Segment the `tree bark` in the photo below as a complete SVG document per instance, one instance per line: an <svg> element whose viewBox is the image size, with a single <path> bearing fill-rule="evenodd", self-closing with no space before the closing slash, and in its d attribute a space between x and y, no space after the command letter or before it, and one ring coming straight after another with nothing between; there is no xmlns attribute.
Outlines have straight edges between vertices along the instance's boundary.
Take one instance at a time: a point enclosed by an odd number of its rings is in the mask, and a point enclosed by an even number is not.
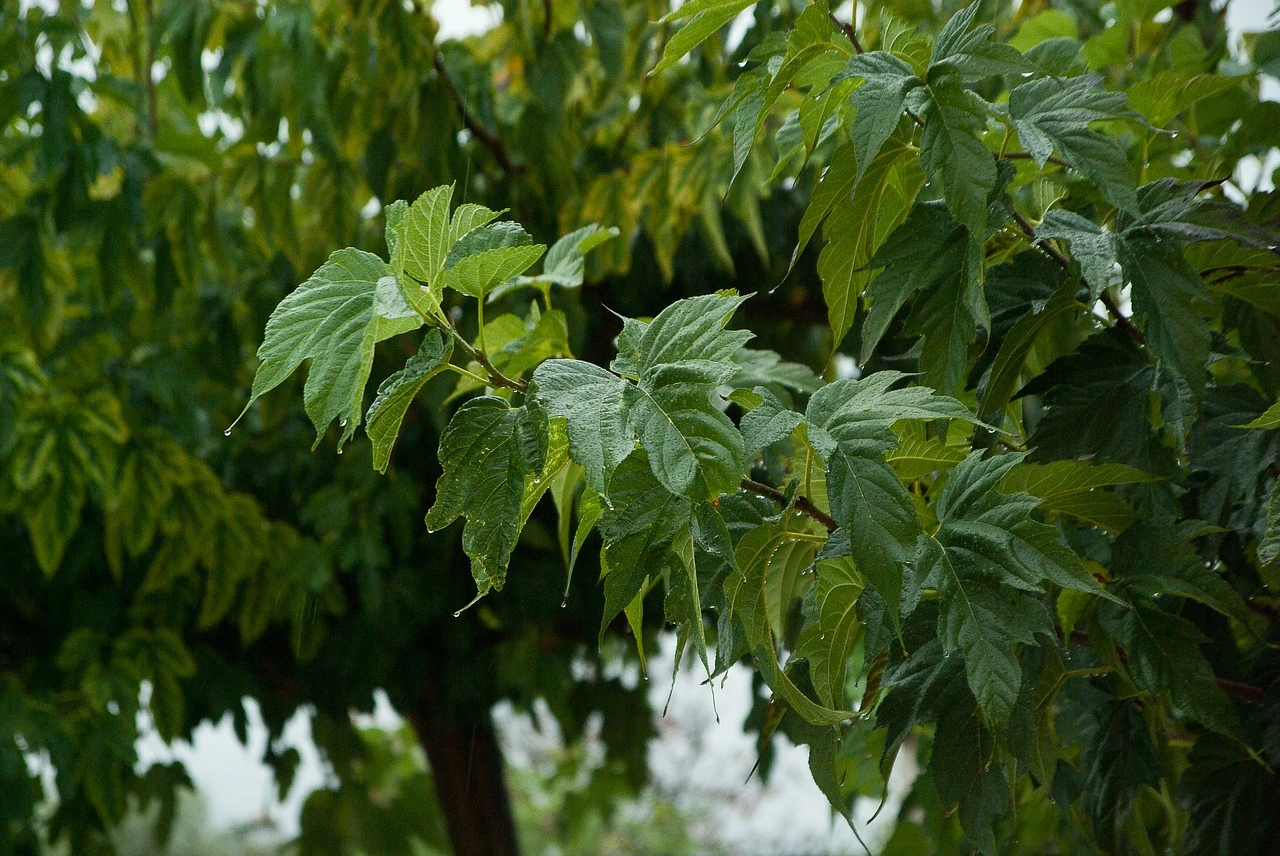
<svg viewBox="0 0 1280 856"><path fill-rule="evenodd" d="M488 706L476 706L461 710L444 702L437 680L429 680L422 697L409 716L427 757L455 856L518 856L519 848L511 805L504 774L504 761Z"/></svg>

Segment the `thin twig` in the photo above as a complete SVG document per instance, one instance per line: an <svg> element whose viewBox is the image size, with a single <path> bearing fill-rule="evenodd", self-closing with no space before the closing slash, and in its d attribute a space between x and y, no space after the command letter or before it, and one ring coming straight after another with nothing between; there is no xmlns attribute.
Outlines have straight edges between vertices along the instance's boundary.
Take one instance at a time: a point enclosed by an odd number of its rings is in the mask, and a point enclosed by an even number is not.
<svg viewBox="0 0 1280 856"><path fill-rule="evenodd" d="M498 136L478 122L467 109L464 99L455 82L449 74L441 54L437 51L434 58L434 67L445 85L458 110L464 125L492 156L503 170L511 176L523 173L524 165L513 163L502 141Z"/></svg>
<svg viewBox="0 0 1280 856"><path fill-rule="evenodd" d="M828 12L828 16L831 22L842 31L844 35L848 38L857 53L862 55L865 51L858 38L852 24L846 23L837 18L832 12Z"/></svg>
<svg viewBox="0 0 1280 856"><path fill-rule="evenodd" d="M829 515L821 510L807 497L800 495L795 498L794 505L797 510L821 524L830 532L834 532L838 527L836 521ZM787 498L784 492L769 485L747 478L743 478L740 483L743 490L763 497L785 506L787 502Z"/></svg>
<svg viewBox="0 0 1280 856"><path fill-rule="evenodd" d="M852 24L846 23L837 18L834 13L828 12L828 16L831 22L848 38L857 54L861 54L865 53L865 49L861 43ZM910 109L906 109L905 111L915 124L920 127L924 127L924 119Z"/></svg>
<svg viewBox="0 0 1280 856"><path fill-rule="evenodd" d="M1031 154L1026 152L1006 152L999 155L997 159L1014 160L1029 160L1033 159ZM1071 164L1060 157L1051 155L1046 162L1051 163L1066 168L1071 168Z"/></svg>
<svg viewBox="0 0 1280 856"><path fill-rule="evenodd" d="M1070 268L1070 262L1059 250L1046 240L1036 238L1035 228L1021 212L1013 211L1013 217L1020 229L1033 244L1047 255L1064 270ZM1116 326L1132 337L1140 344L1144 341L1143 333L1120 309L1109 295L1103 290L1100 300L1113 318Z"/></svg>

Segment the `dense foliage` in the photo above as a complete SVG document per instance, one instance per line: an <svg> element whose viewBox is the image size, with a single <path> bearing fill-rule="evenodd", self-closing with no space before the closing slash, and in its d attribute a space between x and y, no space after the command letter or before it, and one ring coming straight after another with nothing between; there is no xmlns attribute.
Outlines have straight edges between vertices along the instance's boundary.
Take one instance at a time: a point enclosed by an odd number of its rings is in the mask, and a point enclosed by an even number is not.
<svg viewBox="0 0 1280 856"><path fill-rule="evenodd" d="M809 745L813 776L838 813L879 794L899 754L913 752L923 767L887 852L1264 852L1277 833L1280 696L1276 654L1280 492L1275 490L1280 298L1276 196L1239 180L1241 161L1280 144L1275 106L1257 95L1277 49L1270 33L1231 54L1220 14L1206 4L866 4L853 26L821 2L510 2L489 34L440 44L424 3L209 3L39 13L6 7L0 100L6 184L0 423L6 616L0 721L18 737L0 756L3 821L25 848L39 792L23 753L46 752L59 777L54 827L87 853L133 796L171 800L180 767L131 773L139 682L148 682L150 719L167 740L255 695L274 729L307 702L344 787L312 798L302 847L402 846L437 822L431 809L397 827L358 788L362 742L344 712L384 685L422 739L455 851L512 853L515 834L475 819L506 810L499 759L482 744L475 793L449 791L461 733L483 733L494 699L546 697L572 734L599 708L612 763L595 772L596 811L643 780L644 694L576 664L627 625L643 659L663 621L711 678L745 658L773 694L753 724ZM301 410L346 459L306 455L298 411L278 388L307 362Z"/></svg>

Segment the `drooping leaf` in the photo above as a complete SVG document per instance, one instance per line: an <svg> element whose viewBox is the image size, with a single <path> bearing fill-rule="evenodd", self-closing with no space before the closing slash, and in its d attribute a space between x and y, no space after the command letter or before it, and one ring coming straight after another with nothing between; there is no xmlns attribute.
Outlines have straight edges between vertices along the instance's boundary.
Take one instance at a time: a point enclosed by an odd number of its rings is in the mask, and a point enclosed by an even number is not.
<svg viewBox="0 0 1280 856"><path fill-rule="evenodd" d="M691 0L663 18L664 23L685 18L690 18L666 44L662 57L650 74L658 74L674 64L743 11L753 4L756 0Z"/></svg>
<svg viewBox="0 0 1280 856"><path fill-rule="evenodd" d="M810 663L809 673L819 700L827 707L838 708L844 705L845 687L850 659L855 645L863 631L856 613L856 602L864 587L853 562L847 558L823 560L817 563L817 579L814 591L816 614L812 623L806 630L797 646L797 656L806 658Z"/></svg>
<svg viewBox="0 0 1280 856"><path fill-rule="evenodd" d="M870 263L885 241L907 216L911 202L923 181L923 175L914 159L907 158L906 140L894 138L884 146L856 184L851 181L833 188L834 201L822 230L827 243L819 255L818 268L834 340L841 340L852 326L860 298L871 278ZM824 182L837 182L852 164L837 166L838 149ZM802 221L801 241L807 241Z"/></svg>
<svg viewBox="0 0 1280 856"><path fill-rule="evenodd" d="M670 492L657 480L643 449L630 454L615 470L608 483L607 504L597 523L603 539L607 572L604 579L605 607L600 630L601 641L606 627L639 593L647 577L656 578L679 559L672 550L681 535L688 532L692 515L692 506L689 501Z"/></svg>
<svg viewBox="0 0 1280 856"><path fill-rule="evenodd" d="M379 387L374 401L368 410L366 431L373 444L373 466L380 472L385 472L402 422L411 403L427 382L444 370L449 363L452 353L453 341L437 328L431 328L426 333L415 356L411 357L404 368L388 377Z"/></svg>
<svg viewBox="0 0 1280 856"><path fill-rule="evenodd" d="M464 550L472 562L472 571L480 596L504 585L509 557L519 535L525 478L541 470L542 462L534 422L526 408L512 408L504 399L486 396L468 400L454 415L440 440L439 457L443 470L437 486L435 502L425 517L428 530L440 531L460 516L467 518L462 540Z"/></svg>
<svg viewBox="0 0 1280 856"><path fill-rule="evenodd" d="M588 484L600 495L606 494L609 480L614 470L632 450L635 440L628 426L623 399L625 381L605 369L578 360L548 360L540 365L534 374L530 392L544 402L550 415L566 419L570 454L584 469Z"/></svg>
<svg viewBox="0 0 1280 856"><path fill-rule="evenodd" d="M277 306L270 316L258 355L260 362L245 410L256 400L286 380L304 361L311 361L303 394L305 408L317 431L317 446L326 427L337 418L340 423L339 449L353 435L363 416L363 398L377 342L420 327L423 319L404 301L395 278L388 275L388 266L376 256L351 248L334 252L326 263Z"/></svg>
<svg viewBox="0 0 1280 856"><path fill-rule="evenodd" d="M1089 127L1092 122L1136 117L1135 113L1127 108L1125 94L1101 89L1101 78L1094 74L1064 79L1048 77L1022 83L1010 93L1009 112L1023 145L1042 168L1054 150L1093 182L1108 201L1127 212L1137 213L1138 202L1133 175L1124 151L1117 141Z"/></svg>
<svg viewBox="0 0 1280 856"><path fill-rule="evenodd" d="M853 713L818 704L804 694L792 680L778 660L776 632L770 621L768 592L770 579L799 564L795 545L799 540L801 550L806 550L809 562L817 551L812 542L798 539L788 531L784 522L764 524L750 531L739 542L736 558L740 571L729 576L725 583L725 590L730 608L743 627L749 647L766 682L775 694L809 722L816 724L835 724L853 717Z"/></svg>

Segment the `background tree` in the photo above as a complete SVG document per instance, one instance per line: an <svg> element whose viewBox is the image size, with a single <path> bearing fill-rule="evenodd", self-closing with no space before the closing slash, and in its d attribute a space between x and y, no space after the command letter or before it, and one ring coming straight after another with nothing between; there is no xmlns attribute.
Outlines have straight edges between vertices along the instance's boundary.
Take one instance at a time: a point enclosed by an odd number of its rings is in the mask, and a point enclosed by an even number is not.
<svg viewBox="0 0 1280 856"><path fill-rule="evenodd" d="M1226 203L1220 180L1276 142L1273 110L1256 95L1275 40L1257 38L1249 60L1229 57L1220 14L1207 7L1099 6L871 4L851 27L823 5L694 0L665 18L666 3L506 2L501 24L482 37L441 43L425 3L184 3L21 11L9 0L0 21L4 231L0 379L4 587L3 809L12 851L32 847L36 788L23 753L46 751L59 776L53 829L81 853L103 848L130 795L172 803L180 767L132 773L139 682L161 736L173 738L255 696L275 733L301 703L315 705L318 741L348 784L366 751L347 714L383 686L423 740L449 836L457 853L514 853L516 840L488 711L496 699L545 697L569 733L602 709L610 763L597 773L632 789L642 781L649 710L615 679L570 680L572 662L594 655L597 629L670 617L699 652L709 636L719 669L749 653L775 695L757 725L812 745L815 777L843 813L906 745L927 765L893 847L1106 849L1261 849L1275 819L1272 540L1275 295L1271 194L1234 187L1245 208ZM299 281L346 244L379 254L334 257L371 266L346 343L321 326L292 329L312 362L303 396L268 395L223 437L249 393L256 346L267 329L254 396L289 375L299 341L266 318ZM565 474L522 531L428 534L420 515L484 517L466 486L493 458L453 459L444 425L462 415L458 436L489 418L530 423L502 434L508 493L518 499L550 453ZM573 392L585 364L608 365L595 378L625 398L628 425L643 425L687 392L689 456L657 460L673 437L638 429L593 458ZM308 454L305 414L351 438L379 381L407 363L388 393L432 369L388 459L387 415L344 458ZM482 256L510 265L591 222L620 231L578 263L571 240L528 282L504 283ZM650 529L618 510L627 495L665 498L664 540L637 555L627 537ZM834 383L841 346L869 373L899 367L952 399L887 388L888 374ZM669 333L701 322L715 347L660 381L649 370L691 358L687 340L623 325L605 307ZM304 818L311 830L347 827L369 819L317 794ZM603 550L581 549L566 600L564 557L602 508L585 489L604 495ZM438 232L450 200L504 208L521 225L471 229L479 209L463 208ZM736 283L756 297L674 301ZM729 44L724 25L751 8L742 39ZM756 340L719 330L733 311ZM505 586L453 620L475 591ZM567 443L543 426L567 415ZM270 757L287 785L292 756ZM733 406L707 409L718 386ZM507 292L479 316L492 286Z"/></svg>

